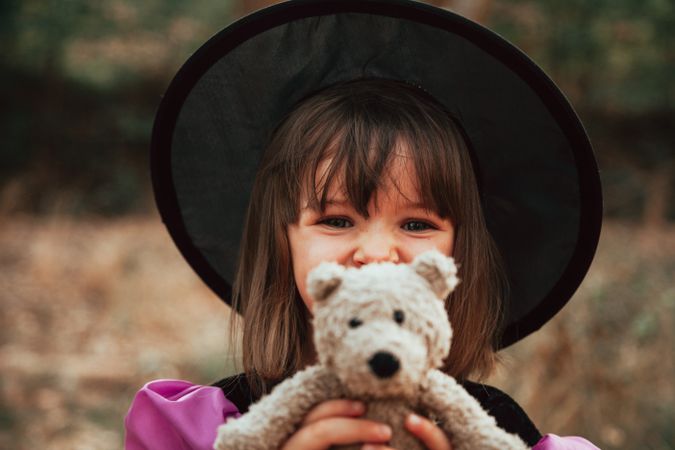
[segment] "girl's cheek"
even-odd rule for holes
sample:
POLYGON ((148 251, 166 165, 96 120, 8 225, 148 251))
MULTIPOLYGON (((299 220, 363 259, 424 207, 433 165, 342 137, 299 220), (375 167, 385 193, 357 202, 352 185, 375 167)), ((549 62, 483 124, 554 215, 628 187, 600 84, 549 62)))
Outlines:
POLYGON ((434 249, 437 250, 446 255, 451 256, 453 251, 453 238, 452 234, 448 233, 446 234, 440 234, 427 238, 411 238, 405 241, 405 249, 411 258, 426 251, 434 249))
POLYGON ((322 236, 313 240, 311 247, 312 257, 318 260, 337 260, 338 263, 343 263, 340 260, 344 253, 348 252, 350 247, 350 240, 342 236, 322 236))

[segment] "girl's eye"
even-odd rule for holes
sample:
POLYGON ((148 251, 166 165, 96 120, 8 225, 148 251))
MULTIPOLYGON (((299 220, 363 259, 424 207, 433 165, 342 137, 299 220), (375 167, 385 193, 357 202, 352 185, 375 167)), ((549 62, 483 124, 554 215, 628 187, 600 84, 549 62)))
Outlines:
POLYGON ((403 226, 403 228, 407 231, 424 231, 435 228, 431 225, 427 223, 422 221, 413 220, 406 222, 403 226))
POLYGON ((347 219, 339 217, 331 217, 325 218, 319 221, 320 224, 324 224, 330 227, 337 228, 348 228, 352 226, 351 222, 347 219))
POLYGON ((362 325, 362 321, 357 318, 352 318, 349 322, 349 327, 351 328, 355 328, 361 325, 362 325))

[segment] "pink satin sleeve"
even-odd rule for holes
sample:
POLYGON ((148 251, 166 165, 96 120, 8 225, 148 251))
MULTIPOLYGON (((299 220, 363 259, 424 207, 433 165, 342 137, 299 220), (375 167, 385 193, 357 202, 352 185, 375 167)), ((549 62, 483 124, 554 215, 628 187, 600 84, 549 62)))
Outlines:
POLYGON ((561 437, 554 434, 546 434, 531 450, 600 450, 600 449, 584 438, 573 436, 561 437))
POLYGON ((241 415, 234 404, 227 399, 221 389, 217 387, 196 385, 180 380, 156 380, 148 383, 139 390, 134 399, 125 418, 125 450, 212 450, 218 426, 230 418, 235 418, 241 415))

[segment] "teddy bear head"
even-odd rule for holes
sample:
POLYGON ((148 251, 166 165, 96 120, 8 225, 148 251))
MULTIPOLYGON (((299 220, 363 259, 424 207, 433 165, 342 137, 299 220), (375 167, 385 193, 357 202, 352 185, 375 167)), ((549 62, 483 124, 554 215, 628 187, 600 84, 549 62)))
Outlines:
POLYGON ((357 268, 348 268, 332 262, 323 262, 308 274, 307 288, 314 300, 313 315, 314 343, 320 363, 334 372, 351 395, 367 398, 378 398, 396 396, 414 396, 429 369, 440 367, 450 348, 452 332, 445 306, 446 298, 458 283, 457 272, 453 259, 433 250, 417 256, 411 264, 373 263, 357 268))

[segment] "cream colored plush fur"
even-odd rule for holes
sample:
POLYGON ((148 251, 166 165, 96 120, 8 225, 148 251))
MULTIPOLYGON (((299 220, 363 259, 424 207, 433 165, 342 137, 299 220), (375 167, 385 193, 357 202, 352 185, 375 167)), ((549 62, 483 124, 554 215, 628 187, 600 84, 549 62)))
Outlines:
MULTIPOLYGON (((452 332, 443 301, 458 283, 454 261, 434 250, 420 255, 409 265, 387 263, 369 264, 357 269, 344 267, 335 263, 322 263, 308 275, 308 289, 315 301, 313 315, 314 340, 319 362, 297 373, 277 386, 250 408, 249 412, 220 426, 214 448, 218 450, 277 450, 297 430, 308 411, 319 403, 329 399, 346 398, 363 400, 368 407, 363 417, 392 425, 393 433, 389 445, 398 450, 426 449, 424 445, 405 429, 403 422, 407 413, 414 412, 435 419, 451 439, 454 450, 503 450, 528 448, 520 438, 497 427, 495 420, 451 377, 438 370, 449 351, 452 332)), ((339 446, 343 449, 359 449, 361 445, 339 446)))

